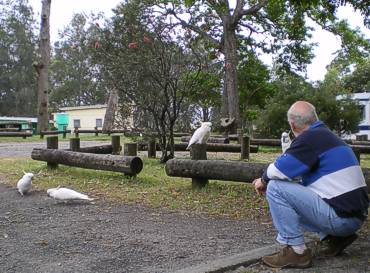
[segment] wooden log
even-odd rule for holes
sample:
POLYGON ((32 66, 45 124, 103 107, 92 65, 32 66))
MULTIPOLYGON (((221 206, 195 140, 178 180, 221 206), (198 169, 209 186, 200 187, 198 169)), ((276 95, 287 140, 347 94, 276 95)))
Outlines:
POLYGON ((35 160, 44 161, 56 164, 60 164, 77 167, 91 169, 112 171, 117 172, 121 172, 127 175, 134 175, 139 174, 143 167, 143 162, 139 157, 129 156, 123 156, 106 154, 106 155, 95 154, 76 152, 68 151, 64 150, 44 149, 40 149, 34 148, 31 154, 31 158, 35 160))
MULTIPOLYGON (((209 140, 208 138, 207 143, 222 143, 226 144, 230 143, 229 139, 228 138, 220 137, 209 137, 209 140)), ((184 136, 182 137, 181 138, 181 142, 187 142, 187 144, 190 140, 191 136, 184 136)))
MULTIPOLYGON (((58 136, 49 136, 51 137, 47 137, 46 141, 47 143, 47 149, 58 149, 58 136)), ((47 168, 50 169, 54 169, 58 168, 58 164, 56 163, 51 162, 47 162, 47 168)))
MULTIPOLYGON (((207 160, 206 144, 195 144, 190 148, 191 150, 191 159, 194 160, 207 160)), ((208 183, 208 179, 203 178, 193 177, 192 180, 192 187, 193 189, 197 188, 201 188, 205 187, 208 183)))
POLYGON ((73 151, 80 151, 80 138, 70 138, 70 150, 73 151))
POLYGON ((111 136, 112 150, 112 154, 119 155, 121 151, 120 138, 120 136, 118 135, 113 135, 115 136, 111 136))
POLYGON ((249 160, 250 156, 250 137, 248 136, 242 136, 241 139, 241 160, 249 160))
POLYGON ((41 130, 40 135, 42 134, 43 135, 56 135, 60 134, 71 133, 71 130, 55 130, 51 131, 42 131, 41 130))
MULTIPOLYGON (((212 180, 218 180, 251 183, 255 179, 260 177, 269 164, 265 163, 252 163, 239 161, 217 160, 196 160, 172 159, 166 162, 165 171, 168 176, 192 178, 204 178, 212 180)), ((366 183, 368 187, 368 191, 370 194, 370 168, 362 168, 366 183)))
POLYGON ((137 143, 125 143, 124 146, 124 156, 136 156, 137 154, 137 143))
POLYGON ((154 139, 152 139, 148 142, 147 146, 148 144, 147 148, 148 152, 148 158, 156 158, 156 140, 154 139))
POLYGON ((88 129, 78 129, 78 133, 80 134, 82 133, 86 133, 95 134, 97 137, 97 134, 102 132, 102 130, 88 129))
MULTIPOLYGON (((211 143, 207 143, 207 151, 210 152, 221 152, 240 153, 241 151, 241 145, 239 144, 225 144, 211 143)), ((174 146, 174 150, 177 151, 187 151, 186 148, 188 144, 189 143, 175 143, 174 146)), ((147 151, 148 147, 147 143, 138 143, 138 151, 147 151)), ((258 146, 252 145, 250 145, 250 153, 257 153, 258 151, 258 146)), ((156 145, 156 150, 160 152, 161 149, 158 143, 156 145)))
POLYGON ((22 137, 24 138, 33 136, 31 132, 0 132, 0 137, 22 137))
POLYGON ((107 145, 93 146, 85 147, 81 147, 79 150, 79 152, 85 153, 102 154, 112 154, 113 149, 111 144, 107 145))
POLYGON ((251 139, 250 141, 251 145, 256 145, 273 146, 280 147, 281 145, 281 140, 279 139, 251 139))
POLYGON ((370 146, 364 145, 349 145, 353 150, 355 149, 358 153, 369 154, 370 154, 370 146))

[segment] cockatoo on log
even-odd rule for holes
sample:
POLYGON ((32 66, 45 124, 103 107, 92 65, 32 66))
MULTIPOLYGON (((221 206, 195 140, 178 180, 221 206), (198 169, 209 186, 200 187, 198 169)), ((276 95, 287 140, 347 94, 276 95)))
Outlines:
POLYGON ((52 188, 47 190, 47 195, 59 201, 68 201, 81 200, 85 200, 92 201, 93 199, 88 197, 86 194, 83 194, 73 190, 66 188, 60 187, 56 187, 58 188, 52 188))
POLYGON ((24 172, 24 174, 22 178, 17 182, 17 188, 19 192, 22 196, 25 194, 27 194, 30 190, 32 186, 32 179, 34 175, 33 173, 28 173, 24 172))
POLYGON ((190 148, 193 144, 205 144, 209 138, 212 124, 211 122, 203 122, 200 128, 197 129, 192 136, 186 149, 189 150, 190 148))
POLYGON ((281 143, 282 151, 284 154, 286 150, 290 147, 291 143, 292 142, 290 138, 289 133, 285 132, 283 132, 281 136, 281 143))

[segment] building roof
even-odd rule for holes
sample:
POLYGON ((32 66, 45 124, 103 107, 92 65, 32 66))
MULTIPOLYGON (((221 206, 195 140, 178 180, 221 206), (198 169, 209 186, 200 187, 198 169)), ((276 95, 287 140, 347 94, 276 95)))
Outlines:
POLYGON ((367 100, 365 101, 370 100, 370 93, 366 92, 361 92, 363 93, 353 93, 342 95, 338 95, 337 98, 338 99, 340 100, 347 97, 352 99, 357 100, 358 100, 362 101, 367 100))
POLYGON ((7 122, 30 122, 37 123, 37 118, 31 117, 12 117, 0 116, 0 121, 2 121, 2 123, 7 122))
POLYGON ((96 105, 87 105, 81 106, 67 107, 63 107, 58 110, 62 111, 71 111, 76 110, 93 109, 98 109, 105 108, 108 106, 105 104, 100 104, 96 105))

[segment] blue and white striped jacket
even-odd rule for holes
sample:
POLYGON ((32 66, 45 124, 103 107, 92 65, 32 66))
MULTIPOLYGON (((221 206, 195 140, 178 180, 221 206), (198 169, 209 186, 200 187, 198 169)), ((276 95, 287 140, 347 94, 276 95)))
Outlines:
POLYGON ((267 182, 272 179, 277 180, 294 180, 298 179, 299 183, 317 193, 322 199, 333 207, 338 215, 342 217, 349 217, 356 216, 360 217, 366 213, 369 206, 369 198, 365 181, 360 165, 351 148, 342 140, 332 132, 320 121, 316 121, 309 129, 305 131, 292 141, 290 148, 285 153, 278 157, 274 163, 271 163, 263 175, 263 180, 267 182))

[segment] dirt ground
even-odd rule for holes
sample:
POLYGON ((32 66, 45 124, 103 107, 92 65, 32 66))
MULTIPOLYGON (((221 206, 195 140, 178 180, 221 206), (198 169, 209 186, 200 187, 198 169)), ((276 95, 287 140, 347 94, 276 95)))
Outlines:
MULTIPOLYGON (((215 218, 144 207, 139 204, 129 205, 98 200, 91 203, 58 203, 47 197, 46 193, 34 190, 27 196, 21 197, 13 186, 6 185, 0 175, 0 273, 112 273, 169 272, 261 247, 274 243, 275 232, 269 219, 256 221, 215 218)), ((314 267, 306 270, 286 270, 282 272, 370 272, 370 244, 369 221, 366 228, 360 233, 360 237, 341 257, 324 260, 315 260, 314 267)), ((242 267, 229 272, 277 272, 258 263, 247 267, 242 267)), ((0 157, 14 156, 14 149, 8 144, 0 143, 0 157)), ((20 152, 15 156, 29 156, 31 150, 17 143, 20 152)))

